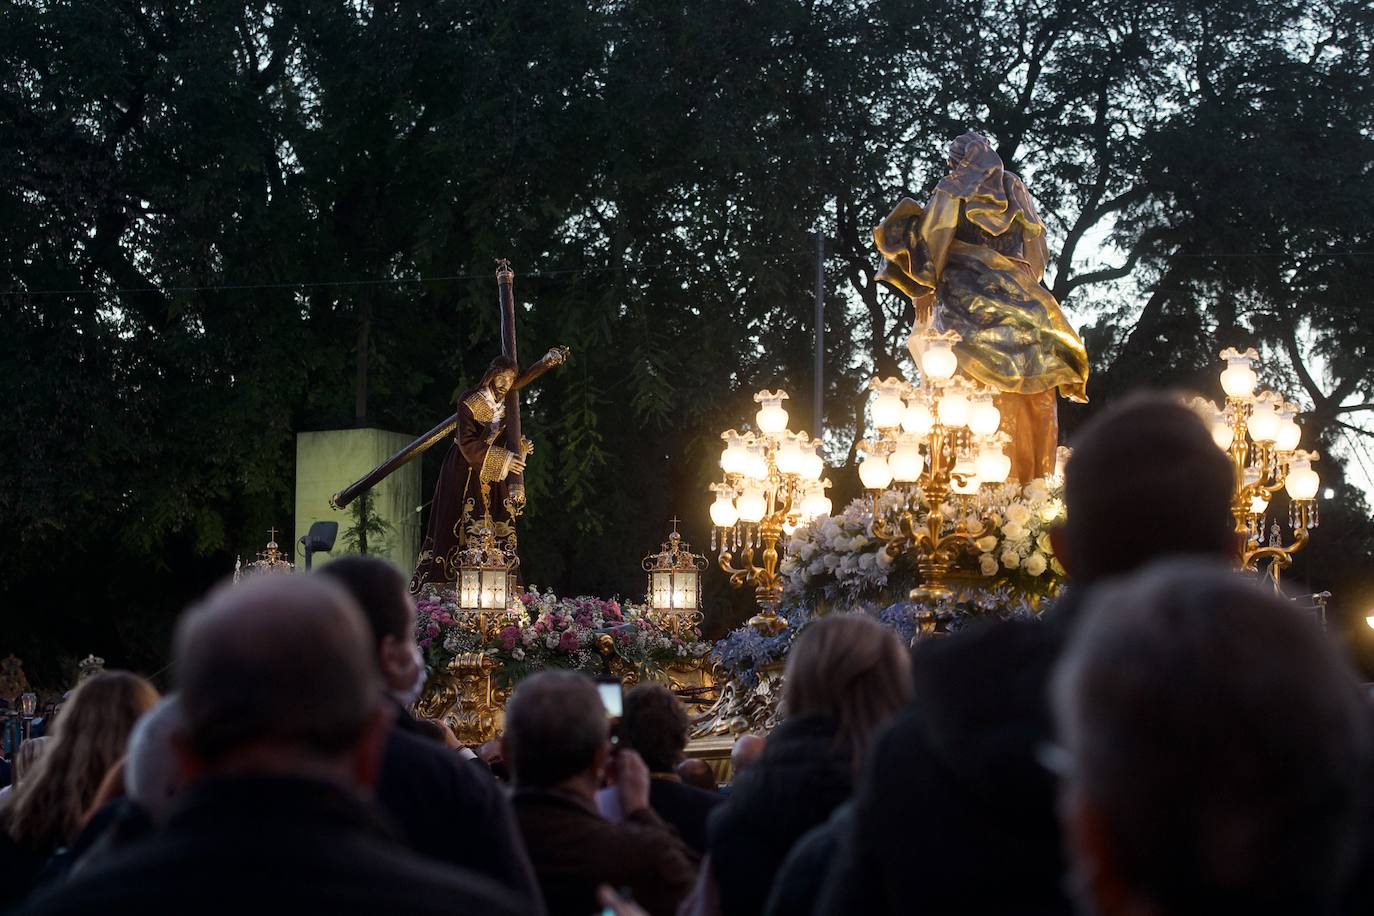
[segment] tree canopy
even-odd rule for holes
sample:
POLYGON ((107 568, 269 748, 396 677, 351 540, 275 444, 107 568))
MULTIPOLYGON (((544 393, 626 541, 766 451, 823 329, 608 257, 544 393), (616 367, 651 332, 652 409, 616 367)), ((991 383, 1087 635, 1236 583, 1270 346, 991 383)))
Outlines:
MULTIPOLYGON (((124 666, 158 669, 174 614, 290 518, 295 432, 365 423, 417 433, 439 422, 499 348, 493 259, 514 262, 523 359, 565 342, 574 359, 527 397, 524 423, 536 444, 523 542, 528 579, 564 591, 636 594, 644 588, 637 559, 657 546, 673 513, 701 548, 720 431, 750 416, 755 389, 787 387, 796 416, 810 418, 812 232, 826 235, 825 427, 832 464, 847 464, 863 427, 866 378, 899 369, 911 306, 878 283, 870 230, 903 195, 922 199, 942 172, 945 143, 969 128, 986 133, 1031 189, 1051 230, 1052 289, 1080 324, 1094 361, 1093 405, 1065 412, 1067 429, 1092 408, 1138 385, 1193 386, 1215 396, 1216 349, 1228 344, 1262 346, 1275 383, 1305 401, 1307 436, 1336 495, 1295 572, 1358 618, 1374 605, 1374 528, 1360 490, 1346 483, 1333 447, 1368 441, 1355 408, 1374 402, 1374 222, 1374 8, 1363 2, 1104 0, 836 0, 505 2, 101 4, 14 0, 0 41, 0 303, 6 320, 0 379, 8 398, 0 475, 0 601, 7 610, 6 645, 48 678, 90 650, 124 666)), ((715 627, 738 618, 748 600, 711 576, 715 627)), ((836 500, 858 491, 853 470, 839 470, 836 500)), ((442 456, 426 457, 426 490, 442 456)))

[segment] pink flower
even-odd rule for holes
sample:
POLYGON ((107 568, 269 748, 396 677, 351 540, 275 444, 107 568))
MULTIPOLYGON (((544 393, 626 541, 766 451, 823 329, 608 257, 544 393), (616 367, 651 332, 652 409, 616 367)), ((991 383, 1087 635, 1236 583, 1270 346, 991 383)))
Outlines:
POLYGON ((575 632, 569 630, 564 632, 560 638, 558 645, 559 650, 565 652, 572 652, 580 648, 580 640, 578 636, 575 632))
POLYGON ((503 650, 509 651, 514 648, 519 640, 520 636, 519 629, 513 625, 509 625, 499 630, 503 650))

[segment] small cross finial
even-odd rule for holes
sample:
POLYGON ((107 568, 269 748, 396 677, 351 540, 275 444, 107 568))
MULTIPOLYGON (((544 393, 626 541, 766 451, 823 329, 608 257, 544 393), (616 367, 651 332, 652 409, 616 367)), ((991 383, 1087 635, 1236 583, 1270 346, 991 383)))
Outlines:
POLYGON ((673 533, 678 533, 678 526, 681 520, 675 516, 670 519, 670 521, 673 527, 673 533))
POLYGON ((274 526, 269 530, 269 538, 271 542, 275 543, 276 534, 276 530, 274 526))

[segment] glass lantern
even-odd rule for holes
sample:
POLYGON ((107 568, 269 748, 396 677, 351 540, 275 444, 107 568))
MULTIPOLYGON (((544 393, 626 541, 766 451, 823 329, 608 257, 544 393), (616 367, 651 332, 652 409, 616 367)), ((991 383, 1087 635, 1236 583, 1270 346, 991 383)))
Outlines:
POLYGON ((676 635, 680 635, 684 628, 695 626, 700 619, 700 573, 707 565, 704 556, 694 554, 676 529, 677 520, 673 519, 674 529, 662 545, 660 551, 644 558, 642 566, 648 574, 648 604, 651 615, 676 635))
POLYGON ((490 527, 481 527, 468 547, 459 554, 457 598, 459 609, 469 613, 500 612, 506 609, 512 589, 511 584, 514 577, 514 567, 518 560, 501 549, 490 527))

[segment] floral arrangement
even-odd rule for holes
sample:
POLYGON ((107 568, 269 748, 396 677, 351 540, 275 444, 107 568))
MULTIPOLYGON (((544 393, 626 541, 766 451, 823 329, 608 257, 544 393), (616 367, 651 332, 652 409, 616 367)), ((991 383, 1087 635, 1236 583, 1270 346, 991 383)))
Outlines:
MULTIPOLYGON (((919 632, 922 615, 933 612, 942 632, 954 632, 979 619, 1013 619, 1036 620, 1047 600, 1040 596, 1028 596, 1004 585, 996 588, 966 591, 938 601, 901 601, 882 607, 860 603, 846 610, 831 613, 865 613, 896 632, 904 643, 911 644, 919 632)), ((710 657, 723 674, 746 690, 751 689, 758 683, 761 671, 769 665, 783 660, 795 638, 816 616, 805 606, 782 608, 778 612, 788 620, 787 628, 774 635, 765 635, 747 625, 734 629, 716 644, 710 657)))
POLYGON ((597 641, 608 634, 614 642, 616 657, 643 676, 651 676, 670 664, 702 658, 711 650, 695 629, 680 636, 661 626, 644 606, 591 597, 559 598, 552 593, 533 589, 516 595, 507 609, 484 634, 472 616, 459 611, 451 593, 426 597, 418 602, 417 635, 430 675, 443 670, 458 653, 482 653, 495 661, 497 681, 507 686, 534 672, 553 667, 600 674, 605 662, 597 650, 597 641))
MULTIPOLYGON (((904 557, 895 561, 872 532, 872 514, 867 497, 853 500, 840 514, 814 520, 798 528, 790 537, 779 569, 784 585, 784 600, 791 604, 823 608, 830 605, 853 606, 856 602, 886 607, 907 592, 917 577, 910 561, 904 557)), ((987 579, 985 589, 1007 588, 1032 600, 1055 594, 1065 573, 1052 551, 1048 530, 1063 519, 1062 484, 1052 478, 1041 478, 1023 486, 1011 482, 977 498, 965 523, 974 534, 976 554, 966 555, 955 572, 966 578, 987 579)), ((901 497, 893 490, 882 494, 877 509, 881 514, 895 509, 901 497)))

